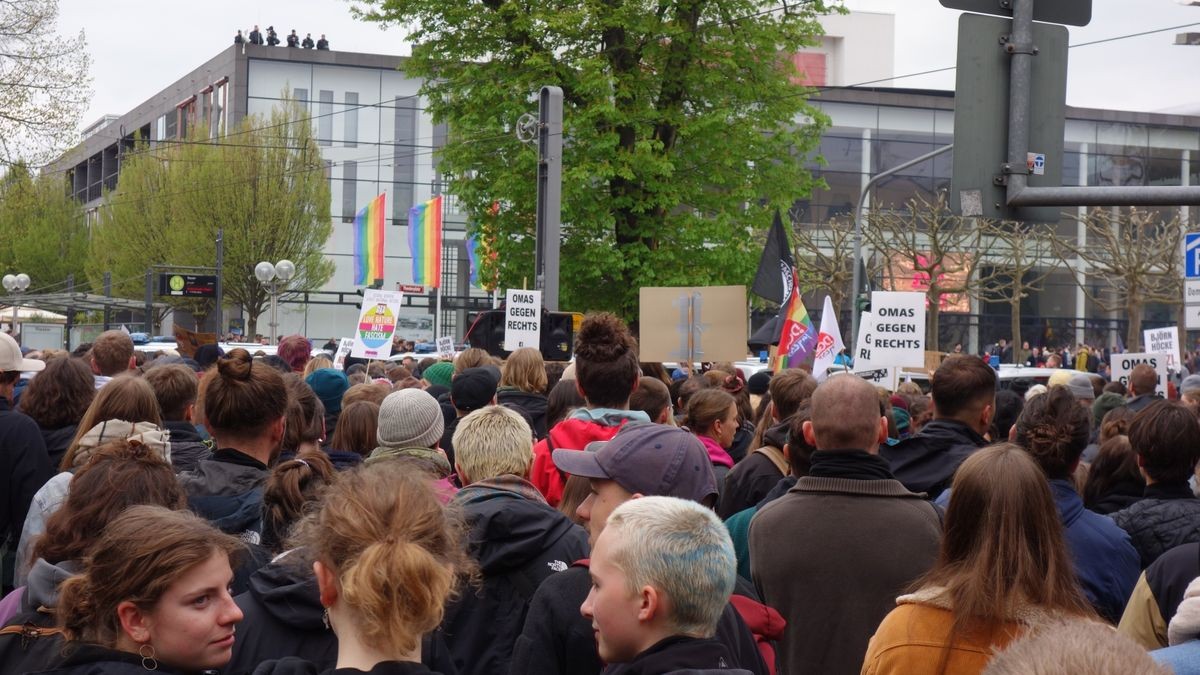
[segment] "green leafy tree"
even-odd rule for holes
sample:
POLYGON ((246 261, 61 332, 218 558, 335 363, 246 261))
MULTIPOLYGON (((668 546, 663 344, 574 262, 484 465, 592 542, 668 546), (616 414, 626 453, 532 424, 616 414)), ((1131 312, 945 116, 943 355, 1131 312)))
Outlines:
POLYGON ((47 173, 35 177, 22 163, 10 167, 0 184, 0 268, 9 272, 24 272, 33 277, 33 290, 62 284, 70 274, 75 274, 79 282, 83 284, 83 272, 88 250, 87 236, 79 204, 69 197, 62 173, 47 173))
POLYGON ((747 283, 759 252, 753 245, 755 230, 765 229, 775 207, 783 208, 812 191, 813 181, 801 162, 815 146, 827 118, 809 104, 789 54, 811 43, 821 32, 817 17, 832 10, 829 1, 817 0, 768 8, 754 0, 606 0, 578 3, 530 3, 501 0, 456 3, 439 0, 363 0, 356 13, 366 20, 409 27, 413 55, 405 64, 406 73, 424 78, 422 90, 432 117, 452 130, 438 167, 474 221, 484 221, 500 264, 501 287, 532 281, 537 150, 514 137, 522 115, 537 109, 532 97, 544 84, 560 86, 564 94, 561 305, 566 308, 615 310, 628 318, 636 317, 639 286, 747 283))
MULTIPOLYGON (((113 271, 115 293, 127 297, 143 297, 145 288, 141 275, 151 264, 214 266, 217 231, 223 227, 225 252, 223 281, 226 303, 241 305, 248 315, 248 333, 256 333, 257 319, 269 302, 269 294, 254 277, 253 269, 257 262, 290 259, 296 264, 297 274, 287 285, 290 293, 316 289, 331 278, 335 266, 321 252, 332 231, 329 188, 320 154, 304 110, 287 100, 266 117, 247 117, 231 137, 211 139, 208 129, 197 127, 184 143, 168 143, 152 148, 143 144, 124 160, 121 178, 92 240, 92 254, 88 269, 94 285, 105 270, 113 271)), ((207 306, 192 300, 172 300, 172 304, 203 314, 207 306)))

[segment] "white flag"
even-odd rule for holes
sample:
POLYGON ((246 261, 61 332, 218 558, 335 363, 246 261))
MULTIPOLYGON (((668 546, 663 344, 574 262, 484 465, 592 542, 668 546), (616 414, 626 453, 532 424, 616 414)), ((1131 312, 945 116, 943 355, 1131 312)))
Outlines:
POLYGON ((820 327, 816 341, 813 373, 819 383, 826 379, 829 367, 833 365, 836 357, 844 348, 836 314, 832 305, 831 298, 827 295, 825 299, 821 318, 820 327))

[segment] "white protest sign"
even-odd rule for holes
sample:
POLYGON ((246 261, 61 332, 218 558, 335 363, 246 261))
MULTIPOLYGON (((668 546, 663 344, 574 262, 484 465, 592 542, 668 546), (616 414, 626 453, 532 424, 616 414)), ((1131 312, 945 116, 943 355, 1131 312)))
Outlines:
POLYGON ((455 348, 454 341, 452 336, 442 336, 437 338, 436 344, 439 358, 444 359, 452 359, 455 355, 455 348))
POLYGON ((896 367, 883 367, 875 369, 861 370, 855 369, 854 374, 876 386, 885 388, 891 390, 898 377, 896 371, 896 367))
POLYGON ((873 370, 872 359, 872 351, 873 343, 870 339, 872 335, 866 328, 874 323, 874 313, 864 311, 860 314, 859 327, 855 350, 852 354, 854 373, 861 373, 873 370))
POLYGON ((541 304, 541 291, 513 289, 508 289, 506 293, 504 348, 508 352, 524 347, 540 348, 541 304))
MULTIPOLYGON (((1167 380, 1168 376, 1167 363, 1168 358, 1166 354, 1156 353, 1124 353, 1112 355, 1111 374, 1112 381, 1118 381, 1127 386, 1129 385, 1130 374, 1137 365, 1145 363, 1154 368, 1158 375, 1158 384, 1157 393, 1165 396, 1167 392, 1167 380)), ((1140 394, 1150 392, 1136 392, 1140 394)))
POLYGON ((345 359, 350 353, 355 342, 354 338, 341 338, 333 360, 334 368, 340 370, 344 370, 344 365, 345 359))
POLYGON ((874 367, 892 366, 924 369, 925 363, 926 297, 924 293, 877 291, 872 293, 872 320, 861 324, 859 332, 869 334, 864 338, 870 345, 870 362, 874 367))
POLYGON ((402 292, 373 289, 365 289, 359 317, 354 335, 354 343, 350 354, 356 358, 379 359, 387 359, 392 353, 392 339, 397 327, 399 309, 403 296, 402 292))
POLYGON ((1143 331, 1143 343, 1147 352, 1154 353, 1166 354, 1168 358, 1167 366, 1169 370, 1173 371, 1178 369, 1180 361, 1180 354, 1178 340, 1178 326, 1156 329, 1148 329, 1143 331))

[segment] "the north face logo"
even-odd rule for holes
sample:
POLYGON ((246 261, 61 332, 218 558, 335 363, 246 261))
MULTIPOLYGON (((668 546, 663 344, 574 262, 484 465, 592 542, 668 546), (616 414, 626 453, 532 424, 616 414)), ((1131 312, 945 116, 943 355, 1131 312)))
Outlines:
POLYGON ((559 560, 555 560, 553 561, 547 562, 547 566, 555 572, 560 572, 565 571, 568 567, 567 563, 559 560))

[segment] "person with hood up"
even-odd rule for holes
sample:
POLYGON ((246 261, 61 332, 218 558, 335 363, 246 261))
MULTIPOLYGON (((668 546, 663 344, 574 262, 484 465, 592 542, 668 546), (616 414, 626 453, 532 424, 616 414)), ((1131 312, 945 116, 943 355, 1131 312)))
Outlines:
POLYGON ((202 383, 201 396, 206 426, 217 447, 211 458, 201 461, 195 470, 179 474, 187 493, 190 508, 226 533, 238 535, 248 543, 258 544, 261 538, 263 486, 270 472, 268 467, 279 454, 284 435, 289 396, 283 377, 277 370, 263 363, 254 361, 246 350, 238 348, 218 359, 216 368, 205 376, 202 383))
POLYGON ((4 672, 19 673, 46 669, 61 660, 62 637, 55 628, 59 586, 65 580, 81 571, 88 551, 108 523, 130 506, 145 504, 181 510, 186 508, 186 498, 170 464, 147 446, 135 441, 114 440, 95 448, 86 464, 74 474, 66 501, 48 520, 46 532, 38 538, 32 553, 35 559, 25 584, 0 602, 0 625, 23 627, 24 633, 7 632, 0 635, 0 667, 4 672))
POLYGON ((801 369, 786 369, 769 379, 768 389, 772 405, 770 409, 771 419, 770 425, 763 434, 763 446, 753 450, 746 458, 736 464, 726 477, 716 511, 721 518, 727 519, 733 515, 758 504, 790 471, 789 461, 784 452, 789 426, 789 418, 811 397, 817 386, 817 382, 808 372, 801 369))
POLYGON ((342 371, 332 368, 322 368, 314 371, 305 377, 304 381, 312 390, 320 401, 324 408, 325 432, 323 447, 327 447, 336 429, 336 425, 342 408, 342 400, 344 395, 351 386, 347 375, 342 371))
POLYGON ((551 506, 557 506, 561 499, 566 478, 555 465, 551 455, 555 449, 583 449, 589 442, 610 439, 629 421, 649 422, 648 416, 640 411, 629 411, 629 398, 637 386, 641 376, 636 343, 625 324, 617 317, 608 313, 598 313, 586 316, 576 337, 575 354, 575 384, 586 403, 586 407, 574 410, 568 417, 548 431, 547 437, 534 445, 534 460, 529 481, 544 495, 551 506))
POLYGON ((172 449, 171 461, 177 472, 193 470, 203 460, 212 456, 211 441, 205 441, 196 430, 193 419, 196 409, 199 382, 193 370, 181 364, 167 364, 151 367, 143 377, 153 390, 158 401, 164 424, 170 435, 172 449))
POLYGON ((952 355, 944 360, 934 373, 931 382, 931 392, 936 416, 916 434, 893 445, 881 448, 879 454, 891 464, 893 474, 909 491, 926 494, 931 499, 937 498, 950 484, 959 464, 968 456, 987 443, 983 435, 990 428, 995 411, 996 372, 982 360, 974 357, 952 355))
POLYGON ((733 546, 726 531, 711 510, 688 500, 652 496, 623 503, 614 510, 596 544, 591 564, 592 588, 579 611, 593 624, 600 658, 610 665, 606 672, 612 675, 705 674, 751 675, 751 671, 729 666, 735 657, 725 645, 712 637, 735 585, 733 546))
MULTIPOLYGON (((611 440, 591 442, 584 451, 559 447, 552 456, 556 466, 569 475, 588 479, 591 491, 577 509, 577 516, 586 523, 591 545, 603 531, 610 513, 622 503, 652 495, 680 497, 705 505, 714 503, 717 491, 708 454, 695 435, 676 427, 647 423, 625 424, 611 440)), ((522 632, 513 648, 513 659, 508 672, 512 675, 598 675, 603 667, 590 621, 579 613, 592 585, 586 561, 580 561, 568 569, 545 579, 534 594, 522 632)), ((716 628, 715 639, 726 645, 733 657, 728 666, 747 669, 758 675, 771 672, 763 656, 770 646, 755 642, 758 635, 765 641, 779 639, 784 621, 774 610, 739 592, 726 604, 716 628)))
POLYGON ((504 405, 515 406, 523 410, 533 422, 533 432, 538 440, 545 438, 547 401, 546 395, 547 379, 544 361, 539 350, 531 347, 525 347, 514 351, 503 364, 499 386, 496 392, 497 403, 504 405))
POLYGON ((464 675, 484 675, 508 672, 513 644, 522 629, 532 595, 545 578, 565 569, 588 554, 587 533, 563 514, 548 505, 538 491, 526 480, 532 459, 532 433, 522 416, 514 410, 495 405, 482 408, 462 418, 454 435, 457 475, 464 486, 455 496, 451 504, 460 508, 470 529, 468 552, 479 565, 481 588, 464 593, 448 606, 443 626, 458 673, 464 675))
POLYGON ((44 532, 46 520, 65 502, 73 473, 85 464, 96 447, 114 439, 132 439, 154 449, 166 461, 170 461, 171 446, 168 433, 162 429, 158 405, 152 389, 143 379, 129 374, 115 377, 104 389, 99 390, 80 422, 76 436, 63 458, 62 471, 49 479, 35 494, 24 522, 16 553, 18 563, 15 576, 17 586, 22 584, 36 538, 44 532))

